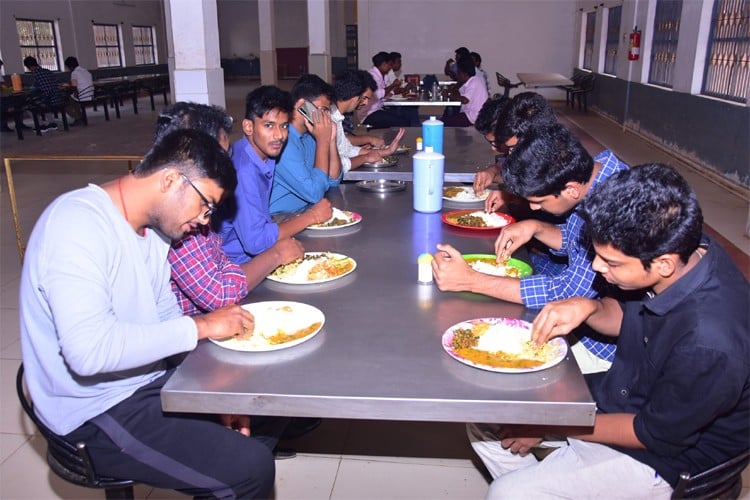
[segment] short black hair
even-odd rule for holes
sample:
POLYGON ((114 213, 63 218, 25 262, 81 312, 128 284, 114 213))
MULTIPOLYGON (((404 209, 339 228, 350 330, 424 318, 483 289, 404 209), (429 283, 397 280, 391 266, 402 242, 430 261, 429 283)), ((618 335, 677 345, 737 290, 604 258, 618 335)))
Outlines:
POLYGON ((233 118, 221 107, 191 102, 177 102, 163 110, 157 118, 154 142, 157 142, 170 133, 180 129, 196 129, 208 134, 218 140, 219 131, 223 129, 228 134, 232 132, 233 118))
POLYGON ((589 181, 593 172, 593 160, 575 136, 559 123, 545 127, 534 128, 519 141, 503 163, 502 178, 507 190, 516 195, 523 197, 557 195, 561 193, 568 182, 585 183, 589 181))
POLYGON ((475 76, 476 72, 476 67, 474 63, 470 57, 462 57, 456 61, 457 71, 461 71, 469 76, 475 76))
POLYGON ((326 96, 333 104, 335 97, 333 87, 318 76, 314 74, 305 74, 300 77, 294 85, 291 92, 293 103, 301 99, 314 100, 321 96, 326 96))
POLYGON ((72 56, 70 56, 65 59, 64 64, 64 65, 72 70, 73 70, 80 65, 76 57, 72 56))
POLYGON ((402 58, 402 57, 401 53, 393 51, 395 52, 389 52, 389 60, 393 61, 394 60, 402 58))
POLYGON ((361 73, 359 70, 346 70, 335 77, 333 86, 336 97, 336 100, 345 101, 361 95, 366 90, 366 85, 361 73))
POLYGON ((501 145, 515 135, 519 140, 531 129, 556 123, 554 111, 544 97, 534 92, 523 92, 514 96, 509 104, 498 118, 495 133, 496 141, 501 145))
POLYGON ((470 55, 472 59, 475 63, 477 66, 481 65, 482 59, 480 54, 476 52, 471 52, 470 55))
POLYGON ((27 56, 23 61, 23 65, 28 68, 30 69, 38 66, 38 63, 35 57, 31 56, 27 56))
POLYGON ((468 48, 464 47, 458 47, 454 52, 456 56, 456 60, 459 60, 465 57, 470 57, 470 52, 468 48))
POLYGON ((365 86, 365 90, 368 88, 374 92, 377 90, 377 83, 372 75, 368 71, 358 70, 364 82, 365 86))
POLYGON ((611 246, 628 256, 638 258, 642 263, 647 271, 653 259, 666 254, 678 254, 682 263, 687 263, 690 256, 700 244, 703 220, 701 209, 694 193, 684 178, 671 167, 663 164, 653 163, 636 166, 619 172, 593 188, 583 200, 581 213, 586 225, 586 232, 594 243, 611 246))
POLYGON ((381 51, 376 54, 372 57, 372 61, 374 66, 378 67, 383 64, 383 63, 388 62, 391 60, 390 55, 388 52, 381 51))
POLYGON ((278 109, 292 115, 294 103, 290 93, 275 86, 266 85, 257 88, 250 92, 246 97, 245 119, 252 120, 263 116, 270 111, 278 109))
POLYGON ((494 133, 499 116, 510 103, 511 99, 502 95, 501 97, 489 99, 483 104, 478 114, 474 124, 475 129, 483 135, 494 133))
POLYGON ((202 131, 194 129, 179 129, 170 133, 154 144, 144 158, 133 170, 133 174, 137 177, 145 177, 163 168, 174 167, 189 178, 206 178, 214 180, 226 192, 231 192, 235 189, 237 182, 236 174, 232 161, 228 155, 214 138, 202 131))

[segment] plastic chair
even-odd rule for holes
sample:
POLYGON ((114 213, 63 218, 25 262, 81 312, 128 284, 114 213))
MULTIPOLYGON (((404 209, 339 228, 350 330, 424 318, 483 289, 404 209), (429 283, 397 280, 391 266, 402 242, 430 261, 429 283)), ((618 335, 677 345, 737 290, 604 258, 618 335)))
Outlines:
POLYGON ((497 82, 499 86, 504 88, 504 97, 509 98, 509 93, 512 88, 516 88, 520 86, 522 82, 513 83, 507 78, 498 72, 496 72, 496 76, 497 82))
POLYGON ((47 462, 53 472, 61 478, 73 484, 85 487, 104 489, 106 499, 134 499, 133 486, 136 482, 132 480, 111 478, 97 475, 92 461, 85 443, 81 442, 71 444, 47 428, 36 415, 33 409, 33 404, 27 397, 23 387, 24 365, 20 364, 16 379, 16 389, 19 400, 24 411, 33 422, 48 444, 46 455, 47 462))
POLYGON ((144 79, 139 81, 140 88, 144 89, 148 92, 150 100, 151 110, 155 111, 154 95, 159 94, 163 94, 164 107, 168 104, 167 94, 170 89, 169 77, 166 74, 144 79))
POLYGON ((682 473, 673 491, 671 499, 737 499, 742 491, 742 472, 748 465, 750 458, 750 451, 747 451, 738 456, 701 473, 692 476, 688 473, 682 473))
POLYGON ((582 104, 584 112, 587 112, 587 96, 594 90, 595 74, 589 73, 582 77, 578 85, 568 90, 570 97, 570 102, 571 106, 575 107, 575 100, 578 99, 578 109, 581 110, 582 104))

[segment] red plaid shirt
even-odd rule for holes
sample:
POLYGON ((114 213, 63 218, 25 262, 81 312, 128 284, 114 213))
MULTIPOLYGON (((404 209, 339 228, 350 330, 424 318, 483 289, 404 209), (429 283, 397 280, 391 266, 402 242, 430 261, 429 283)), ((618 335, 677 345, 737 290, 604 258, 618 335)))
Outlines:
POLYGON ((212 311, 221 307, 239 302, 249 293, 245 274, 239 266, 231 262, 222 248, 221 236, 205 227, 174 243, 169 251, 168 258, 171 268, 171 285, 181 309, 185 315, 194 315, 212 311))

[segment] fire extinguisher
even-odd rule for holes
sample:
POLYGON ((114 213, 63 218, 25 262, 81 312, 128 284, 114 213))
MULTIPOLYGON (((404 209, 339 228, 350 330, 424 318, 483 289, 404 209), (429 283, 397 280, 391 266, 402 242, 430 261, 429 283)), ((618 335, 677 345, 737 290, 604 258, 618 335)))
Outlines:
POLYGON ((634 61, 639 59, 641 39, 641 31, 637 29, 637 25, 629 35, 628 61, 634 61))

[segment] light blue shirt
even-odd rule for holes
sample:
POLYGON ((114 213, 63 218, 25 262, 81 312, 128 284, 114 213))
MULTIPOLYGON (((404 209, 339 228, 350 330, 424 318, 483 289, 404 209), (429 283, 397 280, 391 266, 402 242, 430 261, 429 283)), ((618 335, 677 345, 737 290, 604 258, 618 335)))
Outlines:
POLYGON ((165 357, 194 349, 197 342, 197 328, 194 320, 182 315, 170 286, 170 268, 167 261, 168 243, 155 231, 148 229, 144 236, 137 235, 114 205, 108 194, 98 186, 90 186, 60 196, 41 215, 30 237, 22 272, 19 295, 21 344, 27 384, 38 416, 56 434, 65 435, 132 395, 135 391, 163 374, 165 357))
POLYGON ((307 132, 300 134, 295 127, 290 126, 288 140, 286 145, 277 163, 270 200, 270 214, 297 212, 321 200, 329 188, 336 186, 340 183, 341 175, 333 179, 320 169, 315 167, 316 142, 313 136, 307 132))
POLYGON ((274 245, 278 239, 279 227, 270 219, 269 204, 276 163, 274 159, 262 160, 247 138, 243 137, 233 145, 232 159, 236 168, 238 183, 233 196, 223 203, 218 217, 220 221, 219 231, 223 241, 222 247, 231 260, 238 264, 244 263, 274 245))

